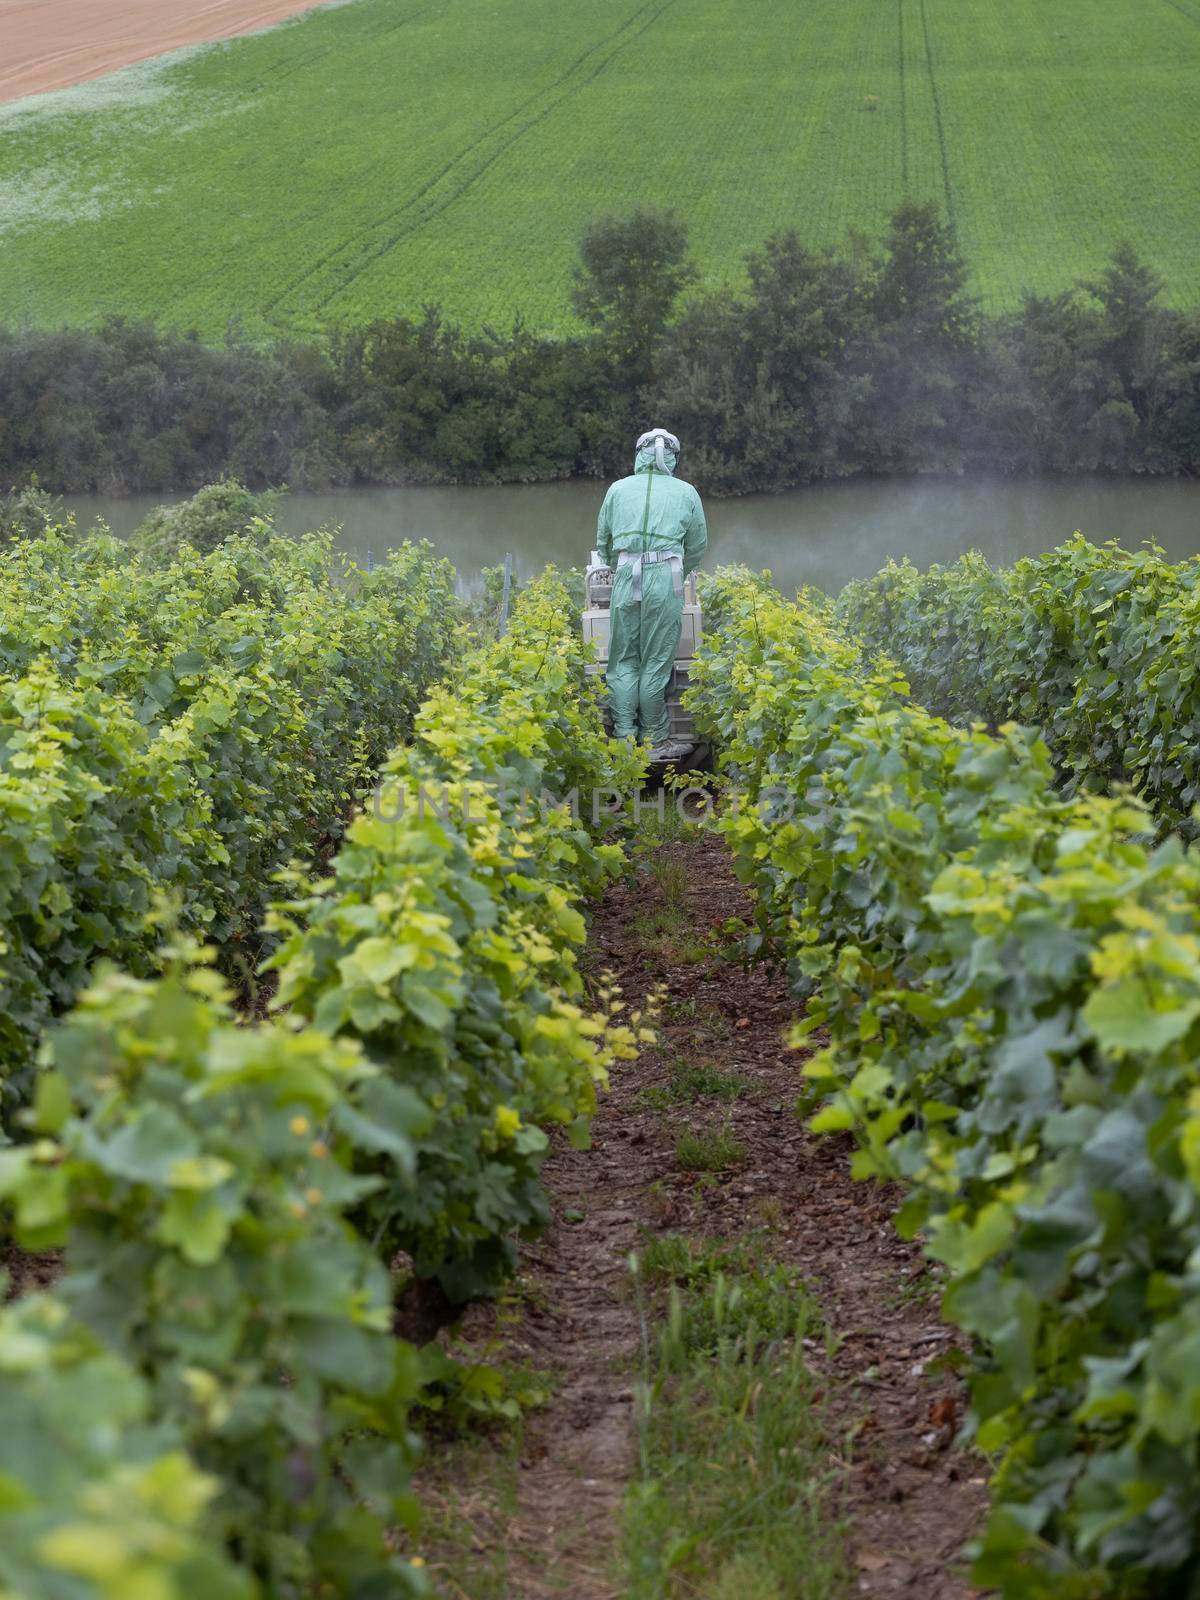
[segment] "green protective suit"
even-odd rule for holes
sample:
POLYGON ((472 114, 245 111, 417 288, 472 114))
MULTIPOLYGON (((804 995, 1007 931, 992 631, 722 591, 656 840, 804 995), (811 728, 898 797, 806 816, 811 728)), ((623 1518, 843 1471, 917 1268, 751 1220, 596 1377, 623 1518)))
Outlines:
POLYGON ((682 580, 699 565, 707 546, 707 529, 700 496, 690 484, 674 478, 675 452, 665 451, 668 472, 659 471, 653 447, 638 451, 634 474, 610 486, 598 518, 597 549, 603 561, 615 570, 611 607, 609 655, 607 673, 615 737, 641 737, 658 746, 669 739, 669 720, 665 698, 681 633, 682 617, 682 580), (680 560, 637 564, 631 557, 666 553, 680 560))

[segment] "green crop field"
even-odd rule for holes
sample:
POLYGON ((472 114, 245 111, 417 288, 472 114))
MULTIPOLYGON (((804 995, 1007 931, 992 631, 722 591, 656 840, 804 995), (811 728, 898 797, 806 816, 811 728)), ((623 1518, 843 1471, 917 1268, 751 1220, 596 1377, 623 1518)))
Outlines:
POLYGON ((1194 87, 1200 70, 1200 0, 590 0, 349 0, 266 33, 163 59, 81 88, 0 108, 0 302, 5 316, 41 324, 94 321, 113 311, 145 315, 217 335, 235 318, 249 330, 310 330, 441 302, 453 317, 507 326, 517 313, 541 328, 568 326, 567 281, 579 231, 590 215, 647 200, 673 204, 688 221, 706 284, 736 280, 742 253, 771 230, 793 224, 812 242, 837 242, 851 225, 875 233, 903 193, 938 198, 950 211, 988 307, 1013 304, 1023 286, 1052 291, 1094 271, 1115 239, 1128 237, 1165 277, 1174 304, 1200 301, 1200 124, 1194 87))

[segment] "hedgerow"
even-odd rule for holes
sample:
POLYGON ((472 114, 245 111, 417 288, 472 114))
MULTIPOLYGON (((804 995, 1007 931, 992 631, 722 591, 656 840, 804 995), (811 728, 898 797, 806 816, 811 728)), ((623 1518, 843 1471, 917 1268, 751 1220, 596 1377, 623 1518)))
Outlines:
POLYGON ((1200 569, 1193 559, 1173 566, 1153 546, 1130 554, 1113 542, 1097 547, 1078 534, 1052 552, 995 570, 976 552, 922 574, 908 562, 891 563, 873 578, 849 584, 838 600, 838 617, 872 649, 884 652, 903 668, 918 699, 953 720, 1019 721, 1041 727, 1068 787, 1102 791, 1121 783, 1131 784, 1166 823, 1184 824, 1200 795, 1200 569))
POLYGON ((0 558, 0 807, 6 848, 0 870, 0 1036, 5 1076, 27 1064, 39 1031, 76 996, 93 961, 103 955, 143 972, 159 935, 149 914, 158 893, 171 892, 181 924, 222 942, 228 959, 241 943, 253 949, 276 870, 298 851, 337 839, 350 802, 392 745, 408 733, 417 704, 440 669, 458 620, 450 570, 424 547, 404 546, 370 577, 344 568, 324 535, 292 543, 263 525, 204 557, 188 549, 163 569, 137 561, 111 538, 76 541, 63 529, 18 544, 0 558))
POLYGON ((1200 1402, 1195 1355, 1200 1319, 1194 1264, 1200 1244, 1200 916, 1200 872, 1176 838, 1154 848, 1149 813, 1128 798, 1063 796, 1039 737, 1010 725, 996 735, 954 728, 908 699, 904 679, 885 661, 869 668, 818 606, 788 603, 734 571, 717 578, 712 613, 722 618, 697 673, 695 713, 724 742, 726 768, 750 799, 723 819, 741 876, 757 893, 757 939, 783 955, 808 1010, 795 1042, 825 1026, 830 1042, 805 1063, 818 1129, 854 1132, 858 1176, 898 1178, 909 1190, 899 1223, 951 1271, 944 1312, 977 1339, 970 1432, 995 1459, 992 1516, 977 1549, 976 1580, 1019 1598, 1187 1594, 1200 1564, 1200 1402))

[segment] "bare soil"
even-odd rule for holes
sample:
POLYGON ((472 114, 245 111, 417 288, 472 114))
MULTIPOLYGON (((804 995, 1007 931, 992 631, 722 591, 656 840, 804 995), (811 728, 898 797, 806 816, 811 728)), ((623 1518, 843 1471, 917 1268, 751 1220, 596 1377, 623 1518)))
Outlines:
POLYGON ((315 0, 0 0, 0 102, 70 86, 178 48, 255 31, 315 7, 315 0))
POLYGON ((0 1298, 9 1301, 51 1288, 61 1274, 61 1255, 58 1251, 34 1253, 23 1251, 13 1244, 0 1244, 0 1280, 3 1284, 3 1294, 0 1298))
MULTIPOLYGON (((632 1382, 639 1341, 638 1313, 628 1286, 627 1257, 655 1229, 728 1240, 766 1228, 773 1257, 801 1271, 841 1341, 832 1357, 813 1351, 834 1466, 841 1468, 858 1594, 964 1600, 975 1592, 962 1576, 961 1547, 980 1522, 986 1501, 982 1461, 954 1445, 964 1401, 958 1380, 929 1363, 952 1348, 955 1335, 938 1320, 936 1290, 918 1249, 899 1240, 891 1221, 900 1197, 882 1186, 851 1181, 847 1142, 810 1135, 794 1112, 802 1059, 782 1041, 797 1008, 780 976, 731 962, 716 929, 749 909, 719 838, 699 832, 662 850, 686 871, 687 941, 647 940, 639 923, 657 895, 647 867, 610 889, 596 915, 589 943, 590 966, 615 972, 628 999, 665 982, 670 993, 659 1045, 618 1073, 593 1125, 593 1148, 584 1154, 560 1145, 544 1170, 554 1212, 547 1236, 524 1252, 521 1314, 499 1329, 494 1313, 475 1307, 463 1330, 469 1339, 503 1338, 509 1355, 559 1375, 557 1397, 529 1419, 507 1511, 489 1515, 474 1486, 477 1549, 490 1539, 504 1542, 508 1600, 617 1600, 621 1502, 633 1469, 632 1382), (743 1076, 750 1087, 731 1105, 703 1101, 661 1109, 646 1105, 644 1090, 669 1083, 671 1061, 680 1057, 743 1076), (718 1124, 728 1117, 747 1154, 742 1165, 714 1181, 678 1170, 674 1148, 680 1129, 718 1124)), ((453 1483, 436 1486, 453 1498, 453 1483)))

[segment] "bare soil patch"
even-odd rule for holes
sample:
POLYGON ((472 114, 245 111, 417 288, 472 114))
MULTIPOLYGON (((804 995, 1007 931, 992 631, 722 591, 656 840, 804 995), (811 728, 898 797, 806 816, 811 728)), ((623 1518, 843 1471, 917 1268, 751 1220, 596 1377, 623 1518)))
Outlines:
POLYGON ((0 1279, 4 1287, 3 1299, 11 1300, 52 1288, 61 1274, 62 1267, 61 1254, 57 1251, 33 1253, 23 1251, 12 1243, 0 1244, 0 1279))
MULTIPOLYGON (((544 1172, 554 1207, 548 1235, 524 1252, 519 1317, 502 1327, 486 1308, 474 1307, 463 1329, 472 1342, 502 1338, 508 1355, 559 1375, 556 1398, 529 1418, 502 1514, 476 1478, 470 1489, 477 1551, 489 1547, 498 1589, 448 1582, 447 1594, 501 1593, 517 1600, 569 1594, 575 1600, 617 1600, 621 1505, 633 1469, 632 1378, 640 1334, 625 1262, 653 1230, 729 1240, 767 1229, 772 1256, 807 1279, 839 1341, 831 1356, 815 1348, 810 1365, 826 1385, 822 1401, 835 1462, 843 1468, 856 1591, 866 1596, 964 1600, 974 1592, 963 1576, 959 1551, 978 1525, 986 1503, 983 1463, 953 1445, 964 1402, 955 1376, 928 1365, 953 1346, 918 1249, 899 1240, 890 1221, 900 1197, 883 1187, 850 1180, 848 1143, 809 1135, 794 1113, 802 1058, 783 1046, 783 1031, 797 1009, 781 977, 759 967, 746 971, 719 952, 715 930, 748 908, 719 838, 699 833, 660 850, 686 874, 687 938, 646 940, 644 919, 657 891, 647 866, 610 890, 596 915, 589 944, 589 964, 616 972, 628 999, 665 982, 669 992, 659 1046, 620 1072, 596 1119, 589 1153, 558 1147, 544 1172), (681 1131, 711 1129, 727 1121, 745 1154, 727 1174, 682 1172, 675 1149, 681 1131), (742 1093, 730 1100, 671 1098, 680 1060, 743 1080, 742 1093)), ((461 1486, 442 1480, 433 1490, 460 1505, 461 1486)), ((434 1574, 450 1570, 431 1550, 434 1574)))
POLYGON ((316 0, 161 0, 0 0, 0 102, 74 85, 178 48, 253 32, 315 7, 316 0))

